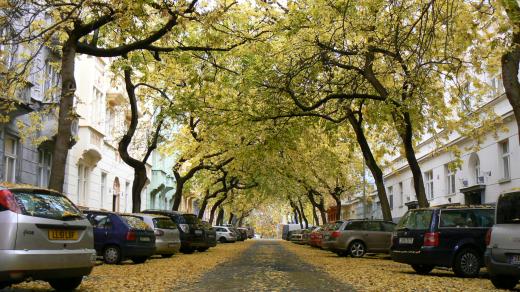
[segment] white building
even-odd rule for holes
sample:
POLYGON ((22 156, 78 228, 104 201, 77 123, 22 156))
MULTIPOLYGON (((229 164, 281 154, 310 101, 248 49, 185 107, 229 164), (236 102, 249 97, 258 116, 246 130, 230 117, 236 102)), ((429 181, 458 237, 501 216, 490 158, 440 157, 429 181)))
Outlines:
MULTIPOLYGON (((128 102, 124 88, 121 84, 112 82, 109 69, 105 59, 81 55, 76 58, 75 76, 77 85, 75 103, 79 118, 78 141, 69 152, 66 168, 64 191, 74 203, 85 207, 125 212, 131 212, 132 208, 131 192, 134 170, 123 162, 117 150, 117 141, 121 134, 126 130, 128 122, 128 102)), ((147 188, 144 188, 142 198, 142 207, 147 206, 146 198, 147 188)), ((152 176, 150 171, 148 177, 152 176)))
MULTIPOLYGON (((439 149, 433 138, 425 140, 416 147, 416 153, 423 175, 427 196, 431 206, 453 203, 468 204, 480 204, 495 203, 499 195, 505 192, 520 188, 520 146, 518 142, 518 129, 513 115, 512 108, 504 94, 501 94, 484 105, 485 108, 492 108, 498 116, 502 118, 508 132, 494 131, 486 134, 481 144, 474 150, 477 143, 473 138, 461 136, 457 133, 451 134, 443 146, 456 146, 461 151, 462 165, 460 169, 453 170, 448 165, 457 158, 453 153, 439 149)), ((384 179, 394 219, 402 217, 408 208, 416 204, 416 200, 411 171, 404 157, 399 157, 391 161, 391 165, 385 171, 384 179)))

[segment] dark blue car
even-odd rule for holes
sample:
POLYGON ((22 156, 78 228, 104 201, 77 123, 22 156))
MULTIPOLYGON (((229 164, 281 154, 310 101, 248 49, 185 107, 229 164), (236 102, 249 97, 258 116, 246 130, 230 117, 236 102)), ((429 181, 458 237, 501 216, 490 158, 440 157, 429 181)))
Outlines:
POLYGON ((460 277, 477 277, 483 264, 483 256, 486 248, 485 239, 487 231, 494 223, 494 208, 487 206, 446 206, 411 210, 404 215, 397 226, 392 239, 391 256, 394 261, 410 264, 415 271, 420 274, 428 274, 435 266, 452 268, 455 274, 460 277))
POLYGON ((126 259, 130 259, 135 263, 144 263, 155 251, 155 238, 154 231, 144 222, 136 216, 102 211, 83 211, 93 226, 94 238, 94 244, 96 251, 99 256, 103 256, 104 262, 108 264, 117 264, 126 259))

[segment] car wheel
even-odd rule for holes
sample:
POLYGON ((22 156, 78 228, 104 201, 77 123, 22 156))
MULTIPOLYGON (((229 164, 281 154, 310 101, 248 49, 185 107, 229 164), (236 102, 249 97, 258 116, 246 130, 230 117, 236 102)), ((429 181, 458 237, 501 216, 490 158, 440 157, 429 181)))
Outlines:
POLYGON ((160 255, 164 258, 170 258, 174 255, 172 254, 162 254, 160 255))
POLYGON ((132 257, 131 260, 136 264, 141 264, 145 262, 148 258, 149 257, 140 256, 138 257, 132 257))
POLYGON ((198 248, 197 251, 201 252, 205 252, 206 251, 210 248, 207 247, 201 247, 203 248, 198 248))
POLYGON ((74 290, 81 284, 83 277, 73 277, 71 278, 65 278, 49 280, 48 282, 52 288, 53 288, 57 291, 70 291, 74 290))
POLYGON ((0 290, 9 286, 10 284, 6 282, 0 282, 0 290))
POLYGON ((363 257, 366 252, 366 248, 363 242, 359 241, 354 241, 349 245, 349 249, 348 250, 350 255, 354 258, 358 258, 363 257))
POLYGON ((418 265, 411 265, 413 269, 414 269, 416 273, 422 275, 426 275, 430 273, 434 268, 434 266, 432 265, 416 264, 418 265))
POLYGON ((496 288, 500 289, 504 289, 511 290, 515 288, 519 281, 517 278, 509 276, 491 276, 491 281, 496 288))
POLYGON ((220 237, 222 238, 219 238, 219 242, 222 243, 226 243, 227 241, 228 240, 224 237, 220 237))
POLYGON ((466 278, 473 277, 477 277, 479 273, 481 265, 481 260, 480 256, 476 250, 470 249, 464 249, 457 254, 454 261, 453 268, 454 273, 458 276, 466 278))
POLYGON ((120 249, 116 246, 109 246, 105 248, 103 255, 104 262, 107 264, 119 264, 121 261, 121 254, 120 249))

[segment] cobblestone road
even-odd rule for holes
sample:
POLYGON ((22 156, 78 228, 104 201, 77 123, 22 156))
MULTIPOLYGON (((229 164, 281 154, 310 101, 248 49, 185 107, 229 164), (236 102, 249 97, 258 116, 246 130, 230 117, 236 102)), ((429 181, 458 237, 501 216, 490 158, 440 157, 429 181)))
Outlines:
POLYGON ((354 291, 351 287, 333 279, 327 274, 300 260, 298 256, 287 250, 281 241, 257 240, 250 247, 237 258, 218 266, 204 274, 199 282, 194 285, 176 288, 175 291, 354 291))

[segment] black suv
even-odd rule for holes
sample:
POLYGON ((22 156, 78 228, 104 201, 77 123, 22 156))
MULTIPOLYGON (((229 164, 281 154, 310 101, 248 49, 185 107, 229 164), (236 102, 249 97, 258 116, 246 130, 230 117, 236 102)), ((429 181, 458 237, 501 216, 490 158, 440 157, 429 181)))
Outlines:
POLYGON ((171 218, 177 224, 180 235, 181 243, 180 251, 187 254, 192 253, 196 250, 201 252, 205 251, 214 245, 211 240, 207 240, 209 234, 200 220, 193 214, 187 214, 175 211, 167 210, 160 210, 150 209, 142 211, 142 213, 163 215, 171 218))
POLYGON ((477 277, 483 264, 483 257, 486 247, 485 240, 487 231, 494 223, 494 208, 490 206, 445 206, 410 210, 403 216, 397 226, 392 239, 391 256, 394 261, 410 264, 415 271, 420 274, 427 274, 436 266, 452 268, 456 275, 462 277, 477 277))

